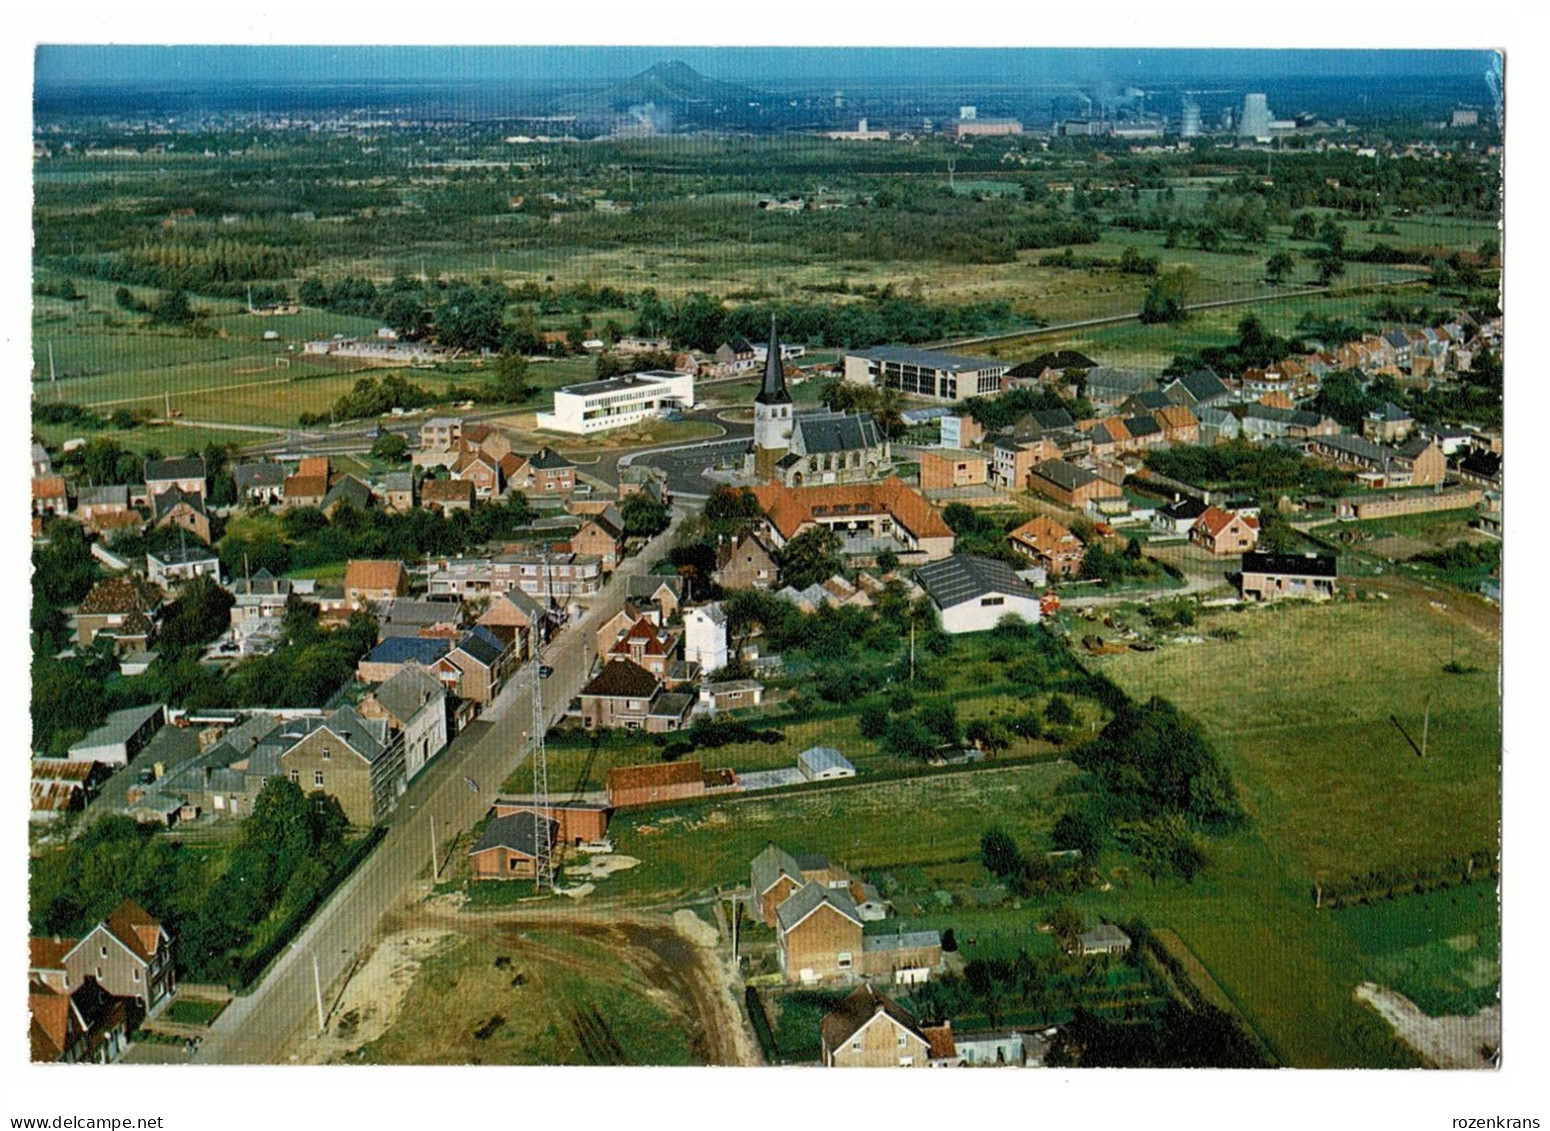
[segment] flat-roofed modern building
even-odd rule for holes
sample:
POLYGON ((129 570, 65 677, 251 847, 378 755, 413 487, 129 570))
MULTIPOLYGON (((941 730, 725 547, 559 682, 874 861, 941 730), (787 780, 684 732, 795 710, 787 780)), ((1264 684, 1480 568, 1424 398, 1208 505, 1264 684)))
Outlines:
POLYGON ((691 408, 694 402, 694 378, 692 374, 663 370, 651 370, 563 387, 555 392, 553 412, 537 414, 537 427, 574 434, 588 434, 629 425, 665 412, 691 408))
POLYGON ((903 347, 883 347, 845 355, 844 380, 849 383, 893 388, 908 394, 935 399, 952 401, 999 393, 1003 377, 1010 367, 1002 361, 903 347))

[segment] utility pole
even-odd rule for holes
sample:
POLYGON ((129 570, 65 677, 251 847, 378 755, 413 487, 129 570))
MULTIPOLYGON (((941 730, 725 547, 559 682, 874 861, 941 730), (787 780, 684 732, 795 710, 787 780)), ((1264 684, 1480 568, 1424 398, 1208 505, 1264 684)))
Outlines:
POLYGON ((915 655, 915 623, 912 618, 910 626, 910 682, 912 686, 915 678, 915 668, 916 664, 915 655))
POLYGON ((51 382, 57 381, 57 376, 55 366, 53 347, 52 341, 49 341, 48 346, 50 377, 51 382))
POLYGON ((315 950, 312 957, 316 1003, 318 1018, 318 1032, 321 1036, 326 1031, 326 1019, 321 987, 319 964, 317 955, 315 950))
POLYGON ((433 875, 433 883, 439 882, 439 862, 434 813, 430 813, 430 850, 433 875))
POLYGON ((1431 696, 1429 695, 1426 701, 1423 722, 1423 735, 1421 747, 1421 759, 1425 759, 1428 741, 1429 725, 1429 719, 1431 696))

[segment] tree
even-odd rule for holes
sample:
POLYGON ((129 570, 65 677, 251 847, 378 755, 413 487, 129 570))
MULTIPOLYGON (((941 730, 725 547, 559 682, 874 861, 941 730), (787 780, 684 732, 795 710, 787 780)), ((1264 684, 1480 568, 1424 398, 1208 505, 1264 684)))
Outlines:
POLYGON ((1327 219, 1318 227, 1318 238, 1320 242, 1324 243, 1329 252, 1336 256, 1342 255, 1344 248, 1345 232, 1344 228, 1332 219, 1327 219))
POLYGON ((920 709, 919 716, 922 725, 944 744, 954 744, 958 742, 960 734, 956 708, 951 702, 938 701, 927 704, 920 709))
POLYGON ((1295 268, 1295 260, 1287 251, 1279 251, 1271 256, 1267 261, 1266 268, 1266 275, 1267 281, 1273 284, 1280 284, 1290 275, 1295 268))
POLYGON ((830 527, 815 526, 791 539, 777 554, 782 579, 791 586, 801 589, 828 579, 840 571, 843 566, 840 537, 830 527))
POLYGON ((179 290, 165 294, 151 307, 150 314, 152 323, 185 326, 195 322, 196 315, 185 292, 179 290))
POLYGON ((1105 834, 1105 827, 1099 818, 1089 809, 1075 809, 1063 813, 1057 821, 1052 832, 1052 843, 1057 850, 1075 850, 1081 852, 1084 859, 1089 861, 1096 857, 1101 849, 1105 834))
POLYGON ((1149 289, 1144 300, 1140 318, 1143 323, 1175 323, 1185 321, 1189 315, 1186 306, 1190 275, 1187 268, 1179 268, 1158 279, 1149 289))
POLYGON ((371 449, 372 456, 390 463, 398 463, 410 457, 410 446, 407 439, 400 433, 387 431, 377 438, 371 449))
POLYGON ((1294 239, 1311 241, 1317 238, 1317 217, 1311 212, 1306 211, 1297 214, 1293 220, 1291 234, 1294 239))
POLYGON ((916 718, 906 715, 896 715, 890 719, 881 745, 900 759, 924 761, 931 758, 937 753, 938 743, 935 736, 916 718))
POLYGON ((1057 693, 1051 697, 1044 710, 1044 719, 1052 725, 1061 726, 1070 726, 1075 720, 1075 713, 1069 702, 1062 696, 1057 693))
POLYGON ((1318 283, 1322 286, 1329 286, 1335 279, 1345 275, 1345 265, 1343 257, 1339 252, 1327 249, 1315 253, 1312 257, 1318 268, 1318 283))
POLYGON ((166 607, 158 635, 158 644, 169 649, 191 648, 206 644, 220 636, 230 626, 230 611, 235 603, 235 596, 207 575, 200 575, 187 582, 180 591, 178 597, 166 607))
POLYGON ((523 353, 509 350, 501 354, 494 386, 496 395, 500 400, 511 403, 520 403, 527 400, 537 391, 537 387, 528 381, 529 363, 523 353))
POLYGON ((990 872, 998 877, 1007 878, 1019 872, 1023 865, 1023 855, 1012 837, 999 827, 995 826, 985 832, 981 838, 980 853, 981 861, 990 872))
POLYGON ((885 707, 877 703, 868 703, 861 708, 857 719, 859 733, 865 738, 873 740, 880 739, 887 731, 889 716, 885 707))
POLYGON ((663 503, 644 492, 635 492, 625 499, 620 506, 620 512, 623 519, 626 536, 651 537, 666 529, 670 522, 667 508, 663 503))
POLYGON ((1085 921, 1080 911, 1067 900, 1058 905, 1051 915, 1050 925, 1054 936, 1069 947, 1085 929, 1085 921))

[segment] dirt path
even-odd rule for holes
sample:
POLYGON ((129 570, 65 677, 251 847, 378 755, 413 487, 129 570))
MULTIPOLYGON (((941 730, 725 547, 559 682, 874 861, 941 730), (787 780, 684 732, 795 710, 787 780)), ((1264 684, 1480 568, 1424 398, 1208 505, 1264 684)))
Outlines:
POLYGON ((332 1063, 385 1033, 398 1015, 423 960, 454 945, 459 937, 454 931, 439 929, 400 930, 383 939, 362 967, 350 979, 331 1014, 328 1033, 306 1043, 298 1058, 302 1063, 332 1063))
POLYGON ((1501 1017, 1499 1005, 1488 1006, 1472 1016, 1429 1017, 1407 998, 1393 990, 1369 982, 1358 985, 1354 996, 1373 1007, 1393 1028, 1400 1039, 1416 1051, 1432 1067, 1451 1069, 1495 1069, 1501 1043, 1501 1017))

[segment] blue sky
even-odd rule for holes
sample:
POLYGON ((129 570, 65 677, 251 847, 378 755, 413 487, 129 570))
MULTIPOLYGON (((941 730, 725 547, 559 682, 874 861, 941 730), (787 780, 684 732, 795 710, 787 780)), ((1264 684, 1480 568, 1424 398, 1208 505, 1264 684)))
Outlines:
POLYGON ((1164 81, 1194 77, 1244 80, 1305 75, 1383 78, 1422 75, 1445 77, 1483 75, 1495 57, 1488 51, 1359 50, 1129 49, 834 48, 663 46, 630 47, 160 46, 42 45, 36 51, 36 77, 39 85, 236 83, 517 80, 589 82, 625 77, 664 59, 682 59, 707 75, 766 87, 786 82, 859 80, 908 74, 921 82, 1018 82, 1164 81))

